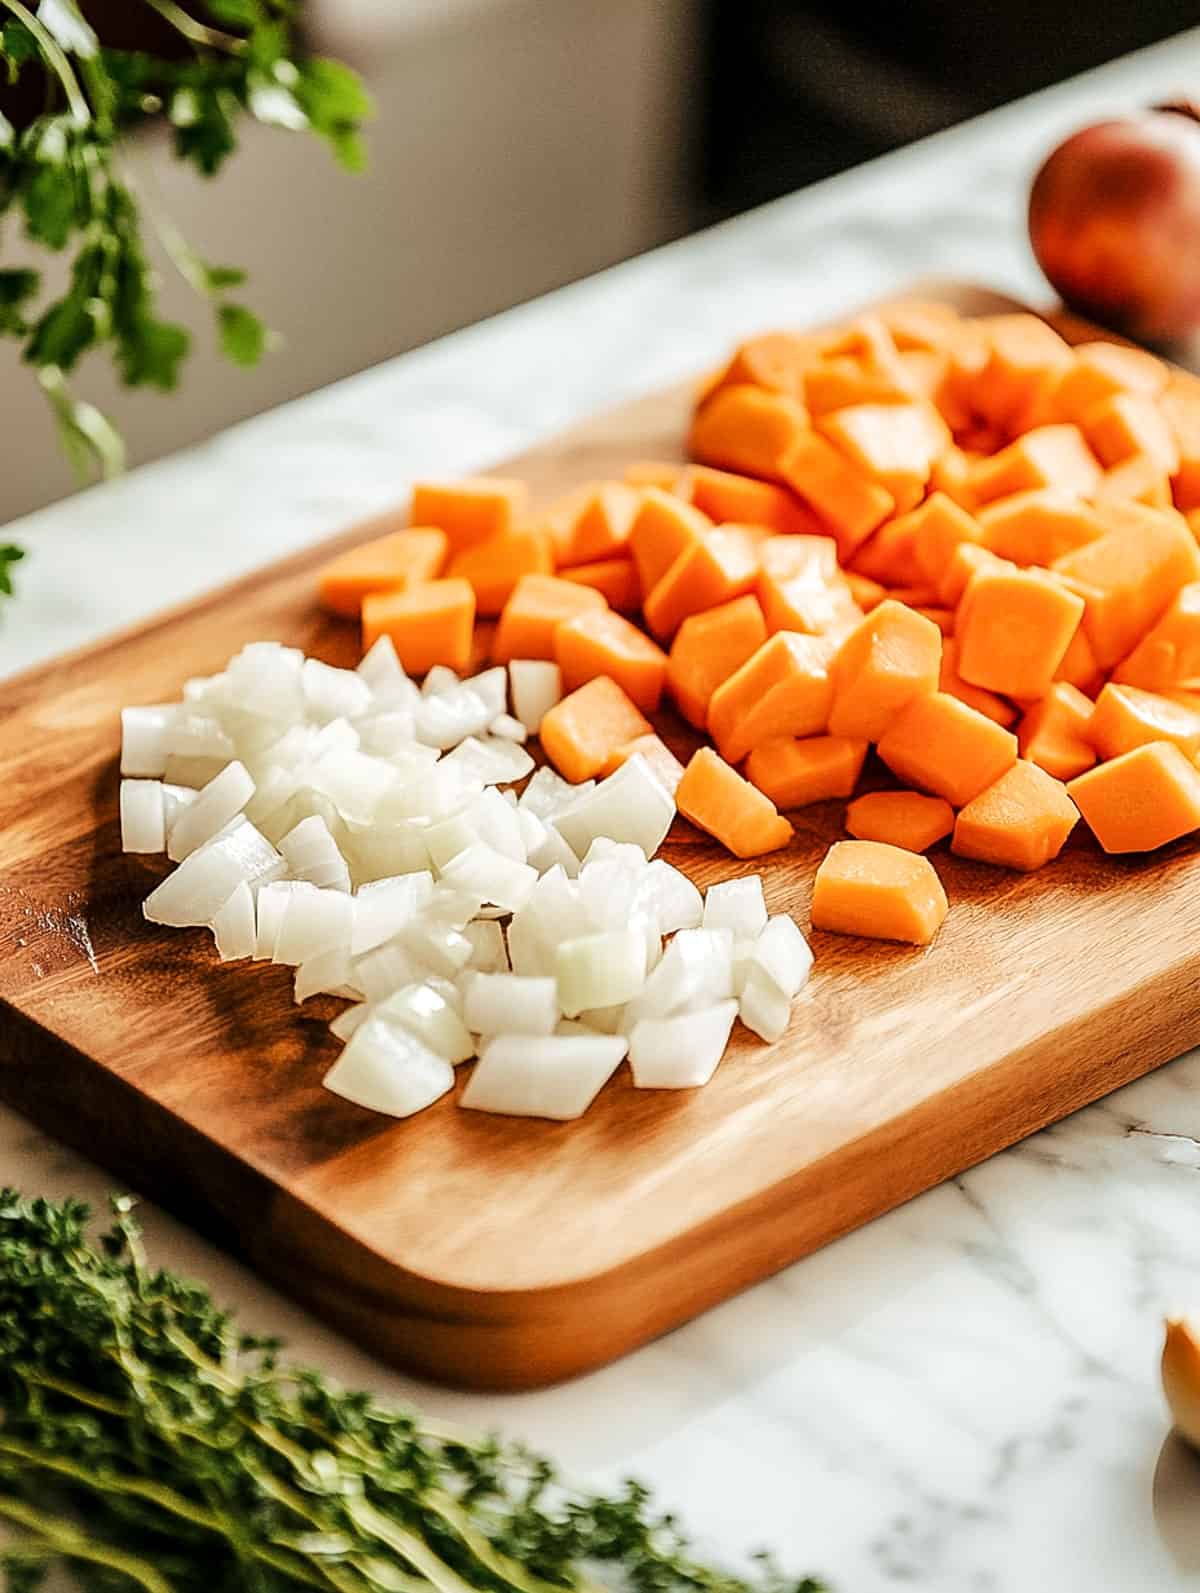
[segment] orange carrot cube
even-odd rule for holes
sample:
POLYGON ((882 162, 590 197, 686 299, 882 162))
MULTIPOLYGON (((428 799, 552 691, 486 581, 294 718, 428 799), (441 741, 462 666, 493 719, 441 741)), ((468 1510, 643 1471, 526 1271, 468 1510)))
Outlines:
POLYGON ((566 565, 586 564, 624 554, 634 520, 641 505, 641 492, 627 483, 606 481, 597 484, 581 503, 559 557, 559 563, 566 565))
POLYGON ((607 676, 598 676, 564 697, 543 716, 538 737, 547 756, 564 778, 573 783, 579 783, 601 774, 613 753, 637 738, 654 733, 652 727, 618 684, 607 676))
POLYGON ((958 812, 951 849, 958 855, 1025 872, 1036 870, 1058 856, 1080 815, 1064 784, 1033 762, 1019 761, 958 812))
POLYGON ((1078 427, 1067 423, 1037 427, 990 457, 979 461, 971 470, 970 485, 977 503, 982 504, 997 498, 1024 491, 1053 487, 1082 496, 1090 496, 1100 481, 1101 469, 1078 427))
POLYGON ((1181 588, 1164 614, 1113 672, 1114 681, 1138 686, 1155 692, 1175 689, 1200 690, 1200 583, 1192 583, 1181 588))
POLYGON ((1000 695, 965 681, 959 673, 957 665, 958 643, 955 637, 947 635, 944 639, 938 686, 939 690, 957 698, 1003 727, 1011 726, 1017 717, 1017 711, 1000 695))
POLYGON ((915 697, 900 711, 877 745, 880 757, 902 781, 946 799, 955 807, 962 807, 1003 774, 1017 759, 1017 740, 1014 734, 947 693, 936 692, 915 697))
POLYGON ((915 697, 936 691, 943 639, 936 625, 907 607, 888 599, 872 610, 840 644, 832 669, 832 698, 827 725, 832 735, 878 741, 901 709, 915 697))
POLYGON ((711 520, 695 506, 665 491, 651 487, 643 490, 640 507, 630 529, 628 547, 637 568, 643 599, 650 593, 681 553, 701 541, 713 528, 711 520))
POLYGON ((1039 570, 982 570, 972 578, 957 609, 957 671, 970 683, 1020 699, 1038 698, 1047 692, 1084 614, 1084 599, 1039 570))
POLYGON ((1058 558, 1101 537, 1105 528, 1093 510, 1060 488, 1046 488, 1021 492, 994 500, 980 511, 979 520, 985 546, 998 557, 1023 566, 1035 565, 1048 566, 1058 558))
POLYGON ((818 430, 860 470, 876 480, 892 497, 898 511, 908 510, 922 499, 934 462, 953 440, 945 422, 931 403, 907 403, 857 404, 827 414, 818 423, 818 430))
MULTIPOLYGON (((434 528, 409 528, 392 531, 352 548, 325 564, 318 573, 318 591, 321 603, 334 613, 357 618, 364 598, 371 593, 398 589, 414 583, 430 580, 438 575, 445 561, 448 545, 445 533, 434 528)), ((390 513, 363 522, 357 530, 370 531, 392 522, 396 516, 390 513)))
POLYGON ((630 558, 616 557, 564 568, 559 572, 562 579, 589 587, 601 593, 611 608, 620 613, 633 614, 640 608, 640 585, 635 564, 630 558))
POLYGON ((815 876, 811 914, 814 929, 920 945, 932 942, 949 908, 942 884, 928 859, 907 850, 873 840, 853 840, 834 843, 823 860, 815 876))
POLYGON ((699 465, 690 466, 682 486, 691 503, 715 522, 760 526, 781 534, 819 533, 822 528, 815 514, 787 488, 752 477, 699 465))
POLYGON ((858 781, 869 746, 865 741, 825 736, 803 738, 778 738, 762 742, 752 749, 746 761, 746 777, 780 809, 794 808, 820 801, 849 796, 858 781))
POLYGON ((1029 708, 1018 726, 1017 735, 1021 757, 1035 764, 1059 781, 1069 781, 1094 766, 1097 753, 1085 734, 1093 711, 1093 702, 1082 692, 1065 681, 1055 682, 1047 694, 1029 708))
POLYGON ((846 815, 846 827, 850 835, 859 839, 880 842, 920 854, 953 831, 955 820, 954 809, 943 799, 909 791, 879 791, 865 794, 849 804, 846 815))
POLYGON ((689 615, 728 601, 754 589, 759 569, 758 538, 747 528, 726 526, 710 532, 682 551, 644 600, 643 613, 649 629, 661 639, 669 639, 689 615))
POLYGON ((755 746, 767 740, 815 735, 825 730, 833 693, 830 666, 835 647, 827 639, 783 631, 775 634, 713 692, 708 708, 707 727, 723 757, 730 763, 740 762, 755 746))
POLYGON ((527 511, 528 489, 525 482, 511 479, 479 477, 450 482, 419 482, 413 486, 411 515, 414 526, 437 526, 446 533, 451 550, 455 551, 494 536, 512 531, 527 511))
POLYGON ((476 596, 469 582, 460 578, 442 578, 399 590, 367 594, 362 603, 363 646, 367 650, 384 634, 391 638, 402 666, 409 674, 422 675, 438 663, 464 674, 471 662, 476 596))
POLYGON ((1167 844, 1200 828, 1200 771, 1176 745, 1155 741, 1102 764, 1071 781, 1066 789, 1104 851, 1113 854, 1149 851, 1167 844))
POLYGON ((1099 402, 1087 412, 1081 424, 1088 443, 1103 465, 1112 467, 1138 454, 1157 460, 1168 476, 1178 472, 1180 461, 1179 449, 1168 422, 1155 399, 1147 395, 1127 392, 1115 394, 1099 402))
POLYGON ((683 716, 698 729, 705 729, 710 701, 716 689, 736 671, 768 639, 765 621, 757 598, 749 594, 690 616, 682 622, 673 642, 667 665, 667 688, 683 716))
POLYGON ((1084 736, 1102 760, 1114 759, 1140 746, 1156 742, 1171 742, 1193 760, 1200 749, 1200 711, 1179 701, 1134 686, 1109 683, 1100 692, 1084 730, 1084 736))
POLYGON ((698 750, 687 765, 675 795, 678 811, 695 825, 718 840, 739 858, 754 857, 786 846, 794 832, 789 822, 780 816, 768 798, 742 777, 710 748, 705 747, 698 750))
POLYGON ((534 574, 521 577, 503 608, 492 644, 492 658, 500 664, 513 659, 554 659, 554 633, 560 624, 584 612, 604 610, 607 606, 602 595, 591 588, 553 576, 534 574))
POLYGON ((655 643, 627 619, 608 609, 598 609, 579 614, 559 625, 554 634, 554 654, 561 670, 564 687, 569 691, 600 675, 610 676, 638 707, 648 714, 659 707, 666 676, 667 656, 655 643))
POLYGON ((843 557, 847 557, 892 514, 895 505, 892 495, 857 468, 828 440, 813 431, 801 436, 781 461, 780 470, 784 481, 812 506, 836 536, 843 557))
POLYGON ((475 591, 477 612, 486 616, 497 615, 507 602, 519 580, 527 574, 552 574, 554 566, 551 538, 548 532, 540 529, 503 533, 464 548, 453 556, 447 574, 468 580, 475 591))
POLYGON ((688 446, 690 455, 701 463, 770 480, 780 480, 782 462, 808 427, 808 414, 803 404, 793 397, 746 384, 720 387, 693 417, 688 446))

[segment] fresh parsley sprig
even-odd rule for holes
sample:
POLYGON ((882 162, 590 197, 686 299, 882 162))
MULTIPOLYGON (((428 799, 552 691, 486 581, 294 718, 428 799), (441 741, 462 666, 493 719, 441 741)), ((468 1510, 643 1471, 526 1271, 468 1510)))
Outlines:
POLYGON ((654 1515, 645 1489, 633 1483, 608 1496, 563 1487, 549 1462, 520 1446, 470 1438, 364 1394, 336 1389, 319 1371, 287 1365, 276 1340, 243 1334, 202 1286, 149 1266, 126 1198, 113 1201, 115 1224, 97 1246, 87 1239, 88 1208, 76 1201, 53 1202, 0 1190, 0 1518, 14 1534, 0 1549, 8 1593, 31 1593, 50 1564, 66 1563, 88 1593, 215 1593, 284 1593, 307 1588, 345 1593, 599 1593, 616 1580, 634 1593, 822 1593, 814 1580, 788 1581, 765 1558, 753 1583, 699 1562, 671 1518, 654 1515))
MULTIPOLYGON (((44 110, 20 129, 0 111, 0 221, 9 216, 35 245, 72 256, 66 290, 47 294, 42 272, 25 265, 0 267, 0 336, 17 339, 54 416, 66 452, 80 472, 112 475, 124 462, 123 442, 107 416, 75 395, 68 380, 88 353, 107 349, 126 385, 173 389, 191 342, 186 327, 158 316, 156 278, 146 254, 144 221, 153 226, 176 270, 211 307, 221 350, 235 363, 252 366, 272 344, 272 336, 252 310, 234 296, 246 279, 238 268, 207 262, 136 190, 120 159, 121 137, 153 117, 165 116, 171 125, 175 154, 205 176, 214 176, 237 147, 239 123, 246 117, 291 131, 310 130, 325 140, 342 166, 357 171, 364 165, 362 127, 373 107, 357 75, 338 61, 300 56, 295 49, 296 0, 204 0, 202 18, 172 0, 138 0, 169 24, 182 43, 178 59, 104 46, 72 0, 0 0, 0 81, 15 87, 35 78, 44 91, 44 110)), ((7 566, 0 554, 0 592, 7 566)))

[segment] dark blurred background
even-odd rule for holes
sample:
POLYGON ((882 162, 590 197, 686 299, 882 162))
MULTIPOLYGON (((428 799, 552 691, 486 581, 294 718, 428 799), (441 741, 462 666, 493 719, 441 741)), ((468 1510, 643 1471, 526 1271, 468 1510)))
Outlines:
POLYGON ((1098 0, 899 0, 889 5, 849 5, 843 0, 710 0, 705 21, 705 83, 697 174, 700 197, 716 216, 736 213, 1199 23, 1198 0, 1098 0))
MULTIPOLYGON (((136 464, 212 434, 224 426, 602 268, 1199 23, 1200 0, 895 0, 886 6, 826 0, 304 0, 304 28, 313 49, 347 59, 362 72, 378 104, 366 176, 346 177, 312 139, 251 127, 219 180, 207 184, 176 167, 163 129, 152 125, 131 141, 127 164, 154 207, 167 211, 204 257, 249 268, 248 299, 282 335, 282 349, 252 372, 233 372, 214 352, 206 313, 163 259, 163 308, 197 332, 183 388, 174 396, 122 390, 103 363, 85 365, 77 385, 122 424, 136 464)), ((74 483, 14 341, 0 342, 0 418, 21 444, 0 459, 0 523, 72 490, 74 483)), ((84 9, 110 43, 166 49, 173 38, 145 0, 82 0, 84 9)), ((25 246, 14 227, 0 241, 0 259, 18 264, 25 246)), ((22 110, 0 88, 0 102, 16 118, 22 110)), ((41 97, 34 92, 23 110, 36 115, 41 97)), ((201 16, 205 0, 180 0, 201 16)))

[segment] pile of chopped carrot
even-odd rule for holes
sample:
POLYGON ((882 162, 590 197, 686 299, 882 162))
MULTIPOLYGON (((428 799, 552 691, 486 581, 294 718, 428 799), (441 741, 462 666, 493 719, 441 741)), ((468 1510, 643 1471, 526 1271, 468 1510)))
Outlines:
POLYGON ((1144 853, 1200 829, 1200 383, 1138 349, 1100 342, 1071 347, 1041 319, 1018 314, 964 320, 944 304, 905 303, 826 332, 772 333, 750 339, 700 388, 688 438, 691 464, 639 460, 618 480, 592 482, 535 509, 521 481, 493 479, 417 485, 409 523, 355 547, 320 572, 320 597, 335 614, 361 615, 365 644, 387 633, 409 671, 468 666, 478 616, 495 617, 492 658, 555 660, 567 694, 542 722, 543 751, 569 780, 588 780, 641 751, 675 794, 679 812, 742 858, 787 846, 794 829, 779 810, 847 798, 846 830, 818 872, 812 920, 817 927, 924 943, 945 916, 945 896, 924 851, 944 839, 962 857, 1027 872, 1055 859, 1080 818, 1106 853, 1144 853), (682 769, 650 721, 665 700, 708 740, 682 769), (855 797, 865 767, 873 789, 855 797))

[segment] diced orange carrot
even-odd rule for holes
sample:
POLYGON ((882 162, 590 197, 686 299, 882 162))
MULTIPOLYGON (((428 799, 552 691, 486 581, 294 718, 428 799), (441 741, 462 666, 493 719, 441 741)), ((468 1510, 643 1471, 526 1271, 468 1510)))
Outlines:
POLYGON ((508 600, 519 579, 528 574, 552 574, 554 565, 550 534, 542 530, 506 532, 464 548, 453 556, 447 574, 468 580, 475 591, 477 613, 486 616, 497 615, 508 600))
MULTIPOLYGON (((318 592, 322 604, 332 612, 356 618, 360 615, 362 599, 370 593, 397 589, 436 577, 445 562, 448 544, 444 531, 430 528, 409 528, 392 531, 351 549, 325 564, 318 573, 318 592)), ((362 523, 358 529, 368 531, 393 520, 394 515, 387 514, 362 523)))
POLYGON ((842 557, 848 557, 894 510, 892 495, 848 461, 838 449, 814 431, 802 435, 782 460, 780 468, 785 482, 814 508, 836 535, 842 557))
POLYGON ((720 388, 693 417, 688 444, 690 456, 702 463, 771 480, 780 479, 782 461, 807 429, 807 410, 797 399, 745 384, 720 388))
POLYGON ((1168 423, 1179 455, 1179 465, 1173 479, 1173 493, 1176 506, 1185 511, 1200 507, 1200 392, 1191 385, 1172 380, 1158 400, 1168 423))
POLYGON ((1050 565, 1056 559, 1099 538, 1104 532, 1104 526, 1090 507, 1060 488, 1044 488, 1021 492, 994 500, 982 509, 979 516, 985 546, 999 557, 1021 565, 1050 565))
POLYGON ((1090 698, 1095 695, 1103 681, 1103 673, 1098 664, 1085 628, 1081 625, 1076 631, 1056 672, 1055 681, 1072 685, 1090 698))
POLYGON ((864 614, 870 611, 885 599, 887 590, 884 585, 857 571, 846 570, 844 576, 852 596, 864 614))
POLYGON ((1096 752, 1084 734, 1093 710, 1092 700, 1068 682, 1055 682, 1047 694, 1029 708, 1021 720, 1017 733, 1021 757, 1037 765, 1060 781, 1068 781, 1090 769, 1096 763, 1096 752))
POLYGON ((811 914, 813 928, 923 946, 931 942, 946 917, 948 903, 941 883, 929 860, 908 850, 873 840, 853 840, 834 843, 820 865, 815 876, 811 914))
POLYGON ((554 659, 554 633, 559 624, 582 613, 607 608, 602 594, 591 588, 553 576, 528 574, 519 580, 502 611, 492 644, 492 656, 496 662, 503 663, 513 659, 554 659))
POLYGON ((1161 361, 1143 350, 1105 342, 1095 342, 1077 346, 1073 351, 1073 360, 1060 376, 1054 392, 1054 404, 1059 419, 1078 424, 1097 403, 1118 393, 1135 392, 1153 396, 1160 392, 1166 381, 1167 372, 1161 361))
POLYGON ((405 671, 420 676, 439 663, 463 674, 471 662, 476 597, 470 583, 460 578, 444 578, 410 586, 402 590, 367 594, 362 603, 363 646, 367 650, 384 634, 390 637, 405 671))
POLYGON ((963 448, 955 444, 945 450, 934 464, 930 477, 930 492, 941 492, 969 512, 974 511, 975 501, 969 483, 974 460, 963 448))
POLYGON ((1083 625, 1100 669, 1109 669, 1130 652, 1168 608, 1179 589, 1200 576, 1200 553, 1185 520, 1171 512, 1154 510, 1138 504, 1108 504, 1097 508, 1110 530, 1102 538, 1056 560, 1052 568, 1086 601, 1083 625))
POLYGON ((958 607, 956 624, 958 673, 969 683, 1019 699, 1034 699, 1046 694, 1084 614, 1084 599, 1037 568, 1006 571, 982 569, 970 580, 958 607))
POLYGON ((845 355, 828 357, 810 366, 804 376, 804 398, 811 415, 821 416, 852 405, 867 403, 903 402, 914 396, 914 381, 895 353, 890 360, 882 363, 872 358, 863 359, 845 355))
POLYGON ((761 545, 757 592, 769 632, 792 630, 816 635, 855 623, 862 615, 838 569, 836 544, 831 538, 811 536, 779 536, 766 539, 761 545))
POLYGON ((710 748, 704 747, 696 751, 686 768, 675 795, 678 811, 698 827, 717 839, 739 858, 754 857, 786 846, 794 833, 791 824, 780 816, 770 800, 742 777, 710 748))
POLYGON ((1010 435, 1029 428, 1032 416, 1072 361, 1071 351, 1064 339, 1040 318, 1027 314, 989 316, 985 329, 990 352, 971 393, 975 410, 988 424, 1010 435))
POLYGON ((1139 686, 1150 691, 1166 691, 1171 689, 1200 690, 1200 583, 1192 583, 1181 589, 1159 621, 1146 633, 1136 647, 1113 671, 1114 681, 1139 686))
POLYGON ((544 752, 564 778, 577 784, 601 774, 613 752, 637 738, 654 733, 652 727, 618 684, 607 676, 598 676, 564 697, 542 717, 539 736, 544 752))
POLYGON ((685 618, 677 632, 670 651, 667 670, 667 688, 683 716, 698 729, 705 728, 711 698, 718 687, 734 673, 767 639, 765 620, 756 597, 749 594, 685 618))
POLYGON ((643 490, 641 505, 630 530, 628 546, 638 572, 643 599, 648 595, 682 552, 701 541, 713 527, 710 518, 694 506, 667 492, 651 487, 643 490))
POLYGON ((621 613, 635 613, 640 606, 641 589, 636 567, 630 558, 615 557, 561 569, 562 579, 595 589, 603 595, 611 608, 621 613))
POLYGON ((964 542, 978 544, 983 541, 983 531, 973 516, 941 491, 934 491, 912 514, 913 531, 912 558, 916 573, 927 582, 936 584, 940 581, 958 545, 964 542))
POLYGON ((669 493, 677 493, 681 491, 690 472, 690 467, 682 461, 637 460, 627 465, 623 474, 628 484, 637 488, 654 487, 669 493))
POLYGON ((1017 759, 1018 747, 1015 735, 949 694, 937 692, 916 696, 898 714, 878 742, 878 755, 902 781, 944 798, 957 808, 963 806, 996 780, 1017 759))
POLYGON ((625 554, 633 522, 641 505, 641 492, 625 482, 605 481, 597 484, 584 500, 572 525, 565 545, 561 548, 558 562, 564 565, 585 564, 625 554))
POLYGON ((882 366, 893 365, 898 351, 890 329, 884 319, 877 313, 869 312, 832 328, 821 335, 818 348, 823 358, 846 356, 882 366))
POLYGON ((1134 454, 1120 463, 1106 470, 1094 495, 1097 502, 1137 501, 1157 508, 1170 508, 1173 502, 1170 480, 1160 461, 1143 454, 1134 454))
POLYGON ((891 403, 854 405, 829 413, 817 422, 819 431, 861 471, 878 482, 891 495, 897 511, 904 512, 914 507, 924 494, 934 462, 952 441, 949 429, 934 406, 923 402, 904 404, 891 403))
POLYGON ((1101 469, 1078 427, 1064 423, 1040 427, 1028 432, 989 458, 980 461, 973 467, 970 478, 971 489, 979 505, 1015 493, 1055 486, 1069 493, 1088 497, 1100 481, 1101 469))
POLYGON ((853 570, 887 587, 901 586, 916 579, 914 548, 917 525, 913 512, 886 522, 851 554, 853 570))
POLYGON ((738 762, 757 745, 766 740, 817 735, 826 728, 832 694, 830 666, 835 647, 828 639, 784 631, 776 633, 717 688, 709 703, 707 727, 723 757, 732 764, 738 762))
POLYGON ((600 483, 596 482, 585 482, 565 493, 540 509, 532 513, 528 521, 529 526, 546 531, 550 535, 557 564, 570 544, 575 523, 581 510, 589 501, 600 483))
POLYGON ((916 605, 916 611, 938 626, 944 638, 951 637, 954 633, 956 613, 955 609, 931 605, 916 605))
POLYGON ((820 340, 816 335, 787 332, 768 332, 751 337, 738 347, 723 376, 722 385, 748 384, 794 397, 802 397, 804 371, 819 356, 820 340))
POLYGON ((692 503, 714 522, 761 526, 781 534, 819 534, 822 528, 815 514, 787 488, 749 476, 701 465, 692 465, 682 485, 692 503))
POLYGON ((667 791, 673 796, 683 775, 683 766, 658 735, 651 733, 636 737, 616 748, 610 753, 600 772, 604 777, 614 772, 631 757, 639 755, 644 759, 651 771, 667 791))
POLYGON ((944 350, 913 348, 900 351, 898 362, 904 372, 906 381, 915 394, 932 402, 942 386, 949 363, 949 354, 944 350))
POLYGON ((980 318, 962 320, 951 336, 947 351, 948 355, 946 371, 933 400, 961 443, 964 434, 980 424, 974 401, 974 395, 982 371, 990 356, 990 346, 980 318))
POLYGON ((1154 850, 1200 828, 1200 772, 1178 747, 1168 742, 1156 742, 1136 749, 1097 767, 1071 781, 1066 789, 1104 851, 1115 854, 1154 850))
POLYGON ((764 741, 752 749, 746 761, 746 777, 780 809, 795 808, 819 801, 850 796, 857 782, 868 750, 866 741, 824 736, 803 738, 780 738, 764 741))
POLYGON ((1017 716, 1017 711, 999 695, 964 681, 957 669, 958 641, 951 635, 944 635, 938 690, 957 698, 1003 727, 1011 726, 1017 716))
POLYGON ((914 611, 889 599, 880 604, 843 640, 833 664, 832 697, 828 721, 829 730, 834 735, 878 741, 898 713, 912 698, 936 692, 943 639, 936 625, 914 611))
POLYGON ((1102 400, 1086 412, 1081 425, 1089 445, 1105 467, 1112 467, 1139 453, 1156 459, 1169 476, 1176 473, 1180 464, 1179 450, 1168 422, 1154 398, 1143 394, 1119 393, 1102 400))
POLYGON ((600 675, 609 675, 637 706, 647 713, 655 712, 659 705, 666 676, 667 656, 655 643, 627 619, 605 607, 580 614, 558 626, 554 636, 554 654, 562 673, 563 684, 569 691, 600 675))
POLYGON ((1139 746, 1161 741, 1172 743, 1192 759, 1200 749, 1200 711, 1183 703, 1135 686, 1107 683, 1100 692, 1083 733, 1102 760, 1113 759, 1139 746))
POLYGON ((907 791, 881 791, 864 794, 849 804, 846 814, 846 828, 850 835, 859 839, 880 842, 919 854, 952 832, 955 822, 954 809, 944 799, 907 791))
POLYGON ((1066 786, 1035 763, 1019 760, 959 812, 955 823, 952 849, 957 855, 1025 872, 1035 871, 1057 856, 1080 818, 1066 786))
POLYGON ((724 526, 709 533, 682 551, 643 601, 643 614, 649 629, 663 641, 672 637, 684 619, 692 614, 728 601, 755 589, 759 565, 758 550, 759 540, 747 528, 724 526))
POLYGON ((918 350, 935 351, 944 349, 952 344, 960 322, 958 312, 945 302, 937 301, 904 300, 892 305, 885 306, 878 311, 878 318, 890 333, 897 349, 901 351, 918 350))
POLYGON ((885 595, 890 599, 916 609, 921 609, 937 605, 939 593, 936 587, 925 585, 890 587, 885 595))
POLYGON ((528 488, 524 481, 500 478, 478 477, 449 482, 419 482, 413 486, 411 515, 414 526, 437 526, 446 533, 451 550, 455 551, 514 529, 528 508, 528 488))
POLYGON ((957 606, 971 580, 982 570, 1012 570, 1016 567, 980 545, 964 542, 955 548, 939 582, 938 592, 942 603, 949 606, 957 606))

